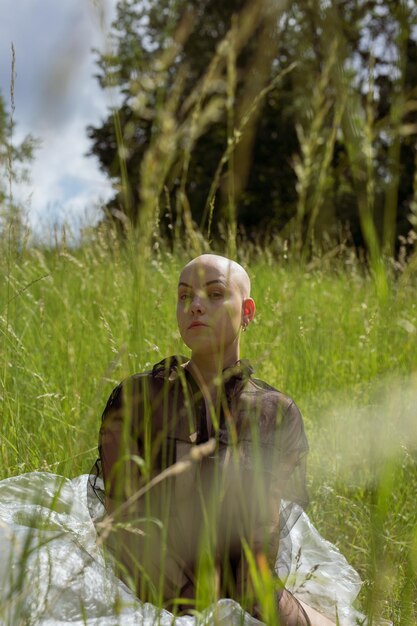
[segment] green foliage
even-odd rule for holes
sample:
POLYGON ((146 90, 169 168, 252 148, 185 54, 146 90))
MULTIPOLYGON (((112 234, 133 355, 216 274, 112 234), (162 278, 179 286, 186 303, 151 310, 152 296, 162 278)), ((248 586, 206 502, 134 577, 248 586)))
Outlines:
MULTIPOLYGON (((89 130, 103 167, 114 178, 118 196, 110 208, 127 233, 123 243, 114 230, 102 227, 74 251, 62 245, 52 250, 1 245, 0 269, 6 280, 0 284, 0 391, 3 413, 0 441, 0 477, 6 477, 41 468, 68 476, 88 471, 94 462, 101 411, 112 388, 128 374, 146 369, 166 355, 184 352, 174 318, 177 271, 189 256, 209 248, 215 227, 222 240, 221 250, 248 265, 258 308, 254 324, 243 338, 243 355, 254 363, 256 374, 295 398, 303 413, 311 446, 310 462, 311 514, 321 533, 337 544, 366 581, 360 602, 369 615, 384 615, 399 624, 417 623, 413 601, 417 588, 415 510, 417 433, 415 423, 417 354, 416 255, 407 263, 407 252, 415 243, 415 233, 403 238, 396 262, 384 260, 391 255, 396 211, 416 219, 417 178, 412 145, 415 136, 414 43, 407 23, 416 16, 412 4, 370 2, 293 2, 284 15, 278 2, 270 14, 267 2, 187 2, 157 2, 120 1, 115 30, 115 53, 100 57, 101 84, 119 87, 124 102, 100 128, 89 130), (370 263, 366 266, 346 246, 342 230, 338 247, 322 235, 339 221, 358 220, 370 263), (381 72, 383 58, 370 60, 369 39, 360 33, 364 25, 374 37, 388 24, 392 27, 383 34, 403 62, 394 76, 381 72), (268 224, 269 246, 257 247, 250 241, 261 224, 268 224), (172 230, 174 254, 160 235, 172 230), (238 232, 241 224, 252 231, 248 237, 238 232), (281 230, 281 238, 274 237, 275 226, 281 230)), ((270 614, 274 579, 248 555, 254 591, 265 614, 270 614)), ((211 599, 215 574, 209 555, 201 559, 198 586, 201 607, 211 599)), ((8 151, 9 179, 14 175, 8 151)))
POLYGON ((27 180, 29 175, 28 166, 33 157, 37 142, 30 134, 17 146, 13 138, 15 123, 13 116, 14 110, 14 67, 15 59, 13 45, 12 48, 11 104, 11 105, 11 113, 8 112, 3 99, 0 93, 0 238, 7 238, 10 246, 16 247, 21 244, 24 227, 23 207, 15 201, 13 191, 14 183, 27 180))
MULTIPOLYGON (((393 619, 395 624, 414 624, 417 620, 413 606, 417 582, 415 547, 415 510, 417 433, 415 423, 417 355, 415 349, 417 319, 415 274, 404 281, 389 281, 389 293, 381 301, 374 284, 351 255, 319 260, 310 269, 283 255, 242 247, 239 252, 253 279, 253 294, 258 306, 255 322, 243 337, 242 354, 253 362, 257 375, 295 398, 303 413, 311 448, 309 467, 312 518, 324 536, 337 544, 363 577, 362 608, 393 619)), ((94 238, 77 249, 24 250, 14 264, 1 255, 1 270, 6 279, 0 289, 0 391, 3 409, 0 442, 0 478, 35 470, 47 470, 71 477, 89 471, 95 459, 100 416, 111 389, 128 374, 145 369, 168 354, 187 352, 181 343, 175 320, 175 296, 178 271, 188 256, 172 256, 163 250, 145 259, 139 243, 133 239, 122 245, 116 235, 101 229, 94 238)), ((200 588, 202 601, 210 590, 211 565, 202 561, 200 588)), ((266 571, 264 578, 254 579, 254 589, 269 588, 271 582, 266 571)), ((263 597, 265 611, 269 611, 268 596, 263 597)))
POLYGON ((168 129, 160 113, 169 109, 171 127, 188 131, 170 134, 170 157, 160 175, 157 212, 162 232, 177 234, 186 212, 210 239, 212 233, 233 236, 233 221, 254 239, 261 233, 280 230, 310 254, 312 242, 329 233, 338 238, 340 224, 348 224, 355 245, 365 245, 376 273, 380 249, 392 256, 398 232, 405 236, 410 228, 408 217, 412 206, 414 173, 416 41, 413 26, 417 18, 414 3, 355 0, 324 2, 300 0, 289 5, 261 0, 245 4, 242 0, 189 2, 123 0, 118 6, 118 15, 113 28, 113 51, 99 56, 101 86, 115 86, 122 95, 122 103, 101 126, 89 128, 93 152, 115 182, 116 195, 107 207, 117 219, 126 216, 136 226, 145 201, 143 162, 156 137, 168 129), (242 123, 250 110, 250 120, 242 123), (256 99, 266 87, 265 96, 256 99))

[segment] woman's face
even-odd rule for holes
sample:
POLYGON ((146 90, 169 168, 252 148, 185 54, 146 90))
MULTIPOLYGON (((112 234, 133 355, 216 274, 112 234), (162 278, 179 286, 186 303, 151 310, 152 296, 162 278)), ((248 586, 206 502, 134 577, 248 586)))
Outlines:
POLYGON ((194 355, 199 354, 212 355, 221 357, 228 354, 235 349, 238 351, 240 330, 242 325, 246 300, 243 296, 242 289, 238 275, 233 271, 229 261, 222 257, 216 257, 212 255, 204 255, 186 266, 180 276, 178 288, 177 313, 178 325, 182 339, 191 350, 194 355))

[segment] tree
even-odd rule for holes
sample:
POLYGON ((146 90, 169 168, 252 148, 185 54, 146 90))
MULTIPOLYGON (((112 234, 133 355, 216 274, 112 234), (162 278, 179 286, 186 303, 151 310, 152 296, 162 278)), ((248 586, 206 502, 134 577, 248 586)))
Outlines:
POLYGON ((18 181, 27 179, 28 175, 28 165, 33 157, 33 152, 36 146, 36 142, 32 136, 27 136, 21 144, 15 145, 13 138, 13 132, 15 125, 12 115, 8 113, 3 99, 0 94, 0 166, 4 178, 0 179, 0 235, 9 229, 9 233, 15 244, 19 241, 21 232, 23 225, 23 208, 15 201, 13 193, 13 185, 18 181))
POLYGON ((325 4, 319 0, 301 0, 289 3, 277 0, 252 2, 208 0, 150 0, 146 3, 130 0, 121 1, 113 28, 114 53, 99 56, 100 84, 118 86, 123 104, 98 127, 89 127, 93 153, 98 156, 103 169, 114 179, 117 193, 107 208, 137 224, 143 204, 143 160, 162 128, 163 109, 169 109, 174 127, 184 130, 191 116, 216 109, 191 140, 192 118, 187 131, 175 133, 175 148, 165 165, 163 185, 156 191, 173 224, 184 220, 183 210, 188 210, 193 220, 207 229, 212 222, 240 223, 254 236, 261 231, 286 228, 288 236, 295 232, 302 247, 323 231, 335 230, 339 222, 348 222, 356 242, 379 252, 382 239, 387 252, 392 253, 397 227, 408 228, 407 216, 412 198, 414 125, 413 77, 417 69, 415 32, 416 10, 413 3, 375 0, 335 0, 325 4), (378 38, 385 48, 373 46, 378 38))
MULTIPOLYGON (((189 164, 186 191, 194 220, 207 226, 209 209, 207 200, 215 173, 235 128, 239 128, 251 105, 270 79, 279 73, 272 68, 277 42, 274 25, 282 9, 278 4, 273 16, 263 13, 265 3, 252 3, 255 7, 245 18, 243 1, 223 2, 207 0, 203 2, 177 3, 173 15, 171 3, 148 3, 146 10, 138 2, 121 2, 114 28, 116 43, 115 55, 100 58, 101 85, 117 84, 123 95, 123 102, 117 113, 118 122, 115 126, 113 115, 109 116, 102 126, 88 129, 93 142, 92 152, 98 156, 103 168, 119 183, 122 177, 122 169, 126 164, 127 178, 131 181, 136 180, 144 154, 151 141, 151 132, 156 130, 154 111, 158 102, 172 86, 185 64, 187 69, 179 104, 184 105, 196 85, 201 82, 217 47, 231 29, 232 19, 246 25, 246 34, 229 33, 235 40, 237 51, 229 47, 229 57, 236 55, 236 77, 233 74, 231 58, 219 61, 220 70, 214 73, 213 84, 206 89, 209 94, 223 100, 218 119, 210 125, 210 131, 198 135, 189 164), (161 87, 146 93, 147 85, 160 85, 160 76, 153 70, 155 51, 167 50, 178 35, 177 24, 182 10, 192 23, 192 30, 182 42, 161 87), (135 97, 146 97, 148 105, 142 118, 135 109, 135 97), (123 140, 124 164, 120 159, 118 128, 125 129, 123 140), (266 36, 269 46, 262 46, 266 36), (230 101, 236 106, 227 108, 230 101), (258 69, 263 64, 265 71, 258 69), (253 20, 248 26, 249 16, 253 20)), ((251 199, 260 194, 266 199, 256 204, 262 205, 261 220, 271 217, 270 201, 273 197, 274 209, 281 199, 289 198, 293 205, 295 193, 290 191, 295 179, 287 152, 274 150, 272 159, 265 165, 266 171, 253 173, 250 167, 254 128, 262 124, 262 133, 256 145, 263 160, 266 145, 271 144, 269 134, 280 135, 280 141, 288 147, 296 145, 296 131, 276 114, 280 103, 275 88, 268 96, 269 114, 265 122, 257 117, 266 98, 254 108, 236 147, 233 188, 241 200, 239 209, 246 218, 247 225, 255 226, 260 219, 250 207, 251 199), (265 184, 274 165, 294 181, 292 186, 280 178, 276 191, 272 195, 265 184), (273 117, 278 120, 278 128, 271 130, 273 117), (287 141, 281 137, 281 131, 287 135, 287 141), (250 180, 250 189, 244 189, 250 180)), ((133 222, 137 222, 140 187, 133 182, 127 191, 123 185, 109 207, 130 215, 133 222)), ((226 172, 222 171, 214 200, 218 217, 225 213, 230 202, 226 172)), ((167 178, 166 184, 172 202, 181 180, 181 163, 188 158, 185 148, 167 178)), ((176 219, 176 203, 174 199, 174 223, 176 219)))

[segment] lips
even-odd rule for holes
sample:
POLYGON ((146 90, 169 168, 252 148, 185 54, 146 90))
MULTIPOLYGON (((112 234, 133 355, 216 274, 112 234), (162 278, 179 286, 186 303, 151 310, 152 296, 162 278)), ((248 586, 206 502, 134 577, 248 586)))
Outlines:
POLYGON ((207 324, 201 323, 203 322, 195 321, 188 326, 188 329, 196 328, 201 327, 207 327, 207 324))

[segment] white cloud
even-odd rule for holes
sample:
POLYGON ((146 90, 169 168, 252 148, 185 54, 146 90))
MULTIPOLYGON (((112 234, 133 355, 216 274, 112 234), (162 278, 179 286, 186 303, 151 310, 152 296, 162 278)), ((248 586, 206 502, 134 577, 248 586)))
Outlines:
POLYGON ((50 222, 53 227, 65 221, 75 226, 78 219, 86 213, 92 217, 92 208, 97 217, 101 214, 98 208, 99 203, 107 200, 111 194, 110 182, 99 171, 95 160, 84 156, 89 147, 83 119, 79 118, 65 124, 60 133, 49 133, 44 137, 43 144, 33 165, 31 173, 31 184, 22 186, 19 191, 19 198, 31 196, 28 214, 31 227, 36 233, 45 228, 45 222, 50 222))
POLYGON ((15 197, 25 202, 31 227, 38 233, 68 220, 74 228, 83 220, 96 220, 100 213, 97 207, 111 195, 111 183, 100 171, 96 159, 85 156, 90 147, 85 128, 90 124, 98 124, 105 114, 110 103, 107 96, 99 87, 94 75, 96 68, 92 47, 103 49, 106 44, 106 28, 113 17, 116 0, 89 1, 83 0, 18 0, 0 0, 0 90, 10 109, 11 41, 16 50, 14 101, 17 126, 15 137, 16 143, 29 132, 41 140, 41 146, 31 167, 31 184, 14 189, 15 197))

